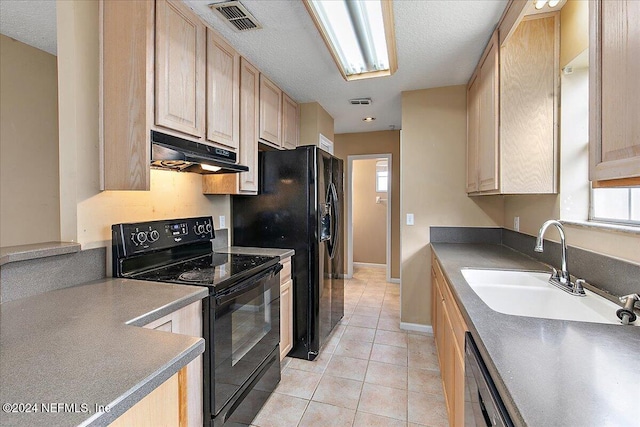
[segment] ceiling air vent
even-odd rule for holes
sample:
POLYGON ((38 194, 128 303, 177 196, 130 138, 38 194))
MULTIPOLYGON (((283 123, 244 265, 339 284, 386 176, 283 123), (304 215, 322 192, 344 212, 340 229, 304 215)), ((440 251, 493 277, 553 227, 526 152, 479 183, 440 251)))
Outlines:
POLYGON ((224 2, 210 4, 209 7, 219 12, 229 24, 239 31, 244 31, 262 28, 250 12, 238 1, 228 1, 224 2))
POLYGON ((352 105, 370 105, 373 103, 372 102, 371 98, 353 98, 355 99, 350 99, 349 102, 352 105))

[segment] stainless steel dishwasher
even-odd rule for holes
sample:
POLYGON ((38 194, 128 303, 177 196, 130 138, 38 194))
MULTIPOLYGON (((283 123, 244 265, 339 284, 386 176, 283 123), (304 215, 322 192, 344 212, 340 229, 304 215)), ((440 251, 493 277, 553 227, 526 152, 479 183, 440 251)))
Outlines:
POLYGON ((514 426, 510 418, 476 346, 470 333, 466 332, 465 340, 465 426, 479 427, 500 426, 507 427, 514 426))

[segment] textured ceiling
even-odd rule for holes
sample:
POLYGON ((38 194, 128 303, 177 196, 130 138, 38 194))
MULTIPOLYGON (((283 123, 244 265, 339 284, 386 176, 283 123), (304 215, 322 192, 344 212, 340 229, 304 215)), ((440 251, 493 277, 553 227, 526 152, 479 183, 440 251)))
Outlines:
POLYGON ((57 51, 56 20, 56 0, 0 0, 0 33, 47 52, 56 55, 57 51))
POLYGON ((394 0, 395 27, 398 55, 398 70, 393 76, 348 82, 342 78, 325 45, 301 1, 255 0, 241 0, 245 6, 261 24, 263 29, 238 33, 227 24, 208 6, 213 0, 183 0, 206 21, 223 35, 235 48, 298 102, 317 101, 335 118, 335 133, 363 132, 401 127, 401 91, 462 84, 467 82, 488 40, 506 5, 506 0, 394 0), (369 106, 351 106, 347 100, 355 97, 371 97, 374 103, 369 106), (361 120, 366 116, 376 117, 376 121, 367 124, 361 120))
MULTIPOLYGON (((343 80, 302 2, 297 0, 242 0, 245 6, 262 25, 263 29, 241 33, 235 31, 207 6, 215 0, 183 0, 222 35, 242 54, 298 102, 317 101, 335 118, 335 133, 363 132, 401 127, 401 91, 460 84, 466 84, 508 0, 394 0, 395 27, 398 55, 398 70, 393 76, 349 82, 343 80), (351 106, 347 100, 356 97, 372 97, 373 104, 369 106, 351 106), (364 116, 377 117, 376 121, 369 123, 361 122, 364 116)), ((0 0, 0 33, 4 34, 51 53, 56 54, 56 27, 55 0, 0 0)))

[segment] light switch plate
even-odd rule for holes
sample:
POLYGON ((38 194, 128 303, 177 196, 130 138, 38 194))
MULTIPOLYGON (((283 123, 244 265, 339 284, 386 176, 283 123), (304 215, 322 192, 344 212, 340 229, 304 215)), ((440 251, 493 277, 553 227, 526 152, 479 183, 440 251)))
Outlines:
POLYGON ((226 228, 226 217, 224 215, 220 215, 222 216, 219 216, 219 228, 221 229, 226 228))
POLYGON ((406 220, 406 225, 414 225, 414 214, 412 213, 407 213, 406 220))
POLYGON ((513 228, 514 226, 514 231, 519 231, 519 223, 520 219, 519 216, 515 216, 514 219, 514 223, 513 228))

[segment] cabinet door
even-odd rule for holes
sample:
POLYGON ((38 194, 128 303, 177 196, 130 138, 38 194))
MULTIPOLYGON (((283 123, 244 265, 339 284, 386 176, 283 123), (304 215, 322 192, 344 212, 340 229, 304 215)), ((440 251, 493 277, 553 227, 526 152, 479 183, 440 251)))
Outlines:
POLYGON ((470 193, 478 191, 478 142, 479 120, 478 90, 479 82, 477 73, 473 78, 467 90, 467 171, 466 192, 470 193))
POLYGON ((243 193, 251 193, 256 194, 258 189, 258 149, 259 127, 259 116, 260 112, 259 101, 259 92, 260 88, 259 71, 242 57, 240 72, 240 154, 239 152, 240 163, 249 167, 249 171, 245 172, 239 174, 239 190, 243 193))
POLYGON ((490 42, 491 47, 480 68, 479 85, 478 89, 479 105, 478 151, 479 179, 479 191, 493 191, 499 189, 498 170, 498 72, 498 53, 497 34, 495 33, 490 42))
POLYGON ((149 128, 153 125, 154 27, 155 8, 153 2, 100 1, 101 21, 101 47, 100 134, 102 153, 102 190, 150 190, 150 135, 149 128))
POLYGON ((280 322, 280 361, 288 354, 292 347, 293 341, 293 307, 292 284, 292 280, 288 280, 283 284, 281 285, 280 314, 281 317, 280 322))
POLYGON ((157 126, 161 126, 199 138, 204 136, 206 49, 205 40, 206 34, 205 27, 201 22, 182 2, 163 0, 158 0, 156 4, 156 77, 155 100, 155 121, 157 126))
POLYGON ((207 29, 207 139, 212 142, 220 144, 235 151, 239 144, 239 78, 240 56, 233 48, 211 29, 207 29))
POLYGON ((282 95, 283 115, 282 134, 282 144, 285 149, 294 149, 298 146, 299 125, 298 104, 293 101, 285 92, 282 95))
POLYGON ((273 83, 263 75, 261 73, 260 78, 260 139, 267 141, 278 147, 282 147, 282 122, 281 118, 282 110, 282 91, 273 83))
POLYGON ((636 0, 626 0, 610 1, 595 0, 590 3, 591 24, 590 53, 590 180, 595 181, 630 178, 636 178, 634 182, 622 181, 619 185, 638 184, 640 175, 640 94, 640 14, 640 3, 636 0))

